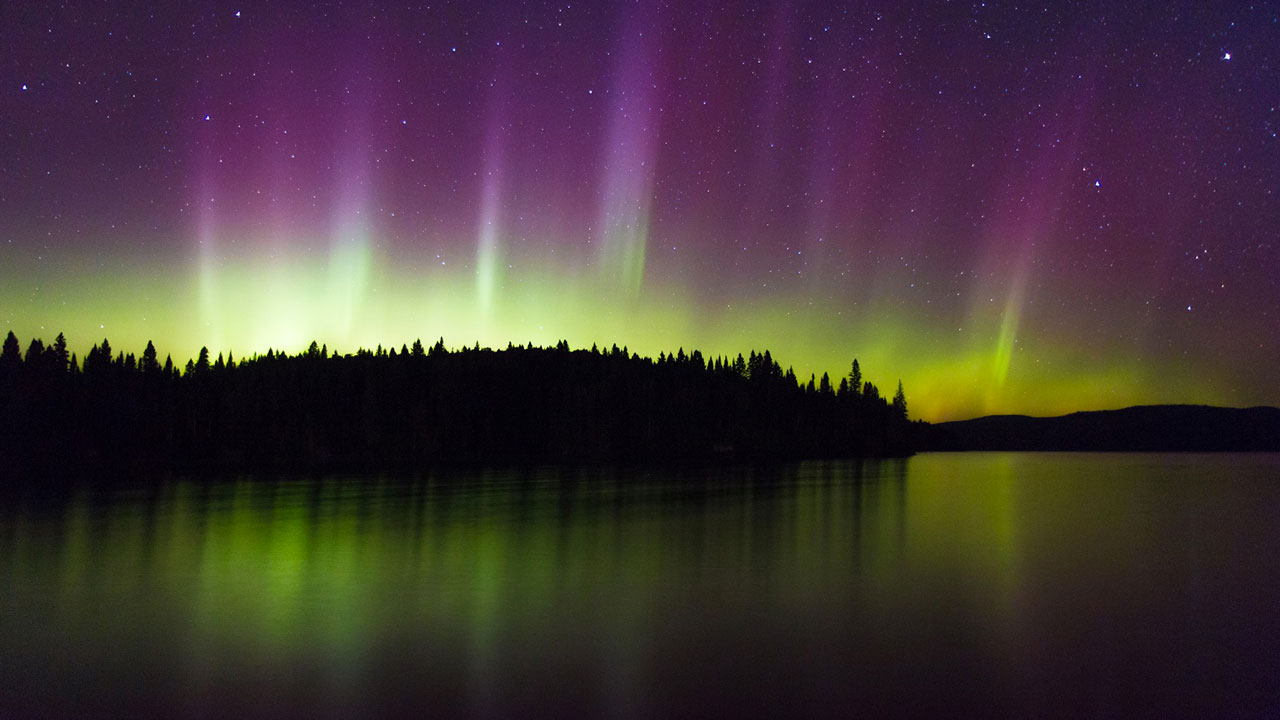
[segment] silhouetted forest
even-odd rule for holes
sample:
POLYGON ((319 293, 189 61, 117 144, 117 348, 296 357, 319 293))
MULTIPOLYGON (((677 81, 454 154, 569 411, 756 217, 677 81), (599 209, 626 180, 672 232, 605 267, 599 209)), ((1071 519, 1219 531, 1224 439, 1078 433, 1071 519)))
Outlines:
POLYGON ((910 454, 918 424, 909 423, 901 382, 893 400, 884 398, 853 360, 849 374, 834 384, 827 375, 802 382, 765 352, 706 360, 698 351, 642 359, 622 348, 571 350, 564 340, 554 348, 527 347, 446 349, 442 341, 339 355, 315 344, 297 356, 270 351, 244 360, 212 355, 205 349, 181 369, 149 343, 140 357, 115 351, 105 338, 82 361, 69 353, 62 334, 48 347, 36 338, 22 354, 18 338, 10 331, 0 354, 0 457, 9 468, 53 469, 71 467, 176 471, 382 471, 454 466, 779 459, 910 454))

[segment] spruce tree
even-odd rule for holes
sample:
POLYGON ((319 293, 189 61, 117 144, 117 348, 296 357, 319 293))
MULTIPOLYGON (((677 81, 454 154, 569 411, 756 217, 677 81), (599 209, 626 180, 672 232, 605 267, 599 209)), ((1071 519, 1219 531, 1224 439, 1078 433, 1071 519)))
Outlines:
POLYGON ((152 341, 149 340, 142 356, 141 367, 142 371, 147 374, 154 374, 161 369, 157 357, 157 352, 152 341))
POLYGON ((0 353, 0 366, 11 368, 21 365, 21 354, 19 342, 17 338, 13 332, 10 330, 3 344, 3 349, 0 353))
POLYGON ((849 386, 854 395, 858 395, 862 387, 862 372, 858 360, 855 358, 852 362, 851 370, 848 376, 849 386))
POLYGON ((29 366, 35 366, 39 364, 42 355, 44 351, 44 346, 42 341, 37 338, 33 338, 24 357, 24 363, 29 366))
POLYGON ((68 371, 69 357, 66 340, 63 333, 59 332, 52 347, 54 362, 54 366, 59 373, 68 371))

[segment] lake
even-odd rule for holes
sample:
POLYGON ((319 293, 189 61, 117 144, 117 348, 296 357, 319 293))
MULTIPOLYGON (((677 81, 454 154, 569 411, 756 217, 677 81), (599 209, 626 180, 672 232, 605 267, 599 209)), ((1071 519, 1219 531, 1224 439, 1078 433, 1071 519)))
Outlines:
POLYGON ((911 459, 705 470, 550 470, 405 478, 238 479, 51 493, 9 492, 0 507, 0 716, 365 716, 370 715, 600 717, 947 716, 1280 717, 1280 456, 1274 454, 922 454, 911 459))

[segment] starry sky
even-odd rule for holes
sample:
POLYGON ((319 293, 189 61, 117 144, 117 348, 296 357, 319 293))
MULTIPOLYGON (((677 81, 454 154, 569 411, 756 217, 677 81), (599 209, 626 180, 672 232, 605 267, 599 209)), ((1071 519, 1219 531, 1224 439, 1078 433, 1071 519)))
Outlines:
POLYGON ((334 4, 288 1, 268 3, 4 3, 0 23, 0 322, 26 342, 64 332, 79 353, 106 336, 115 348, 139 353, 149 338, 181 364, 203 345, 244 356, 321 341, 337 351, 445 337, 446 345, 625 345, 641 355, 699 347, 706 355, 767 349, 802 376, 846 373, 853 357, 883 390, 903 380, 913 417, 942 421, 992 413, 1050 414, 1149 403, 1280 404, 1280 6, 1269 3, 1005 3, 665 2, 334 4))

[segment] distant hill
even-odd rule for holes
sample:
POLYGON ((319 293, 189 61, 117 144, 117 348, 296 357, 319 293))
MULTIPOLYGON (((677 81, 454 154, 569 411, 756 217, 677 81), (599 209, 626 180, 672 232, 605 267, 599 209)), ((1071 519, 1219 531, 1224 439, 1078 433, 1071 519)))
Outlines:
POLYGON ((1079 412, 1063 416, 1042 418, 1019 415, 990 416, 967 420, 934 424, 924 431, 921 446, 927 450, 1107 451, 1280 451, 1280 407, 1257 407, 1241 409, 1193 405, 1159 405, 1131 407, 1119 410, 1079 412))

